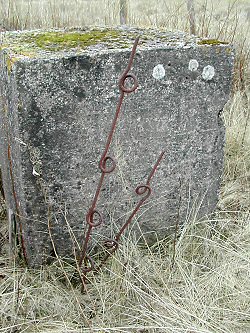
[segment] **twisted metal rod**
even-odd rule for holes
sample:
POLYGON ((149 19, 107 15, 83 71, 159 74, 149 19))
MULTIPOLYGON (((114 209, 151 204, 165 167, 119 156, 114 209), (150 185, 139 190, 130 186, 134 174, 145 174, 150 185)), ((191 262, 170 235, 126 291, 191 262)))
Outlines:
POLYGON ((81 268, 83 275, 83 287, 85 287, 86 279, 86 274, 91 271, 97 272, 107 260, 118 248, 120 239, 122 235, 131 223, 134 217, 146 200, 148 199, 152 192, 150 183, 159 165, 163 158, 165 151, 160 154, 156 162, 149 175, 145 185, 140 185, 134 190, 138 196, 144 195, 139 201, 127 220, 120 229, 115 238, 106 240, 104 244, 107 249, 107 253, 96 268, 94 260, 87 253, 88 246, 91 236, 92 229, 103 223, 103 218, 101 213, 96 208, 100 193, 106 174, 112 173, 116 167, 116 163, 113 157, 109 156, 108 153, 116 128, 123 101, 125 95, 134 92, 138 86, 138 82, 136 77, 134 74, 128 73, 131 69, 139 39, 139 37, 137 37, 134 43, 130 56, 128 64, 121 76, 119 80, 119 84, 120 96, 109 134, 108 135, 104 151, 101 157, 99 164, 101 174, 94 198, 86 216, 87 227, 88 226, 85 238, 81 255, 79 261, 79 267, 81 268), (133 85, 130 87, 125 87, 126 81, 129 77, 133 81, 133 85), (84 264, 84 267, 80 267, 84 264))
POLYGON ((117 250, 119 245, 119 241, 121 236, 131 223, 134 217, 139 210, 140 208, 143 204, 149 197, 151 195, 152 191, 150 184, 151 180, 153 177, 159 165, 162 160, 165 153, 165 151, 163 151, 159 156, 149 176, 145 185, 139 185, 135 190, 135 191, 137 195, 141 195, 145 194, 145 195, 137 204, 128 219, 124 224, 116 235, 114 239, 110 239, 105 242, 104 244, 108 250, 108 252, 101 262, 99 266, 98 265, 97 270, 99 270, 111 255, 117 250))
POLYGON ((99 226, 103 221, 102 215, 96 208, 97 203, 104 180, 106 174, 110 174, 114 171, 116 167, 116 163, 114 159, 110 156, 108 156, 108 152, 114 135, 122 105, 125 94, 128 94, 133 92, 137 89, 138 85, 138 81, 134 74, 128 73, 131 69, 139 39, 137 36, 133 45, 128 64, 121 76, 119 80, 119 84, 120 96, 116 111, 111 127, 106 143, 105 148, 100 160, 99 166, 101 170, 101 175, 95 194, 92 204, 86 216, 86 220, 88 227, 85 238, 80 258, 78 262, 80 269, 84 261, 86 265, 82 269, 84 276, 85 276, 87 272, 94 270, 94 263, 92 259, 87 254, 87 250, 88 246, 91 236, 92 229, 99 226), (133 80, 133 84, 130 88, 125 86, 126 80, 130 78, 133 80), (87 262, 89 262, 91 266, 87 267, 87 262), (95 223, 95 218, 98 220, 95 223), (108 163, 112 165, 108 166, 108 163))

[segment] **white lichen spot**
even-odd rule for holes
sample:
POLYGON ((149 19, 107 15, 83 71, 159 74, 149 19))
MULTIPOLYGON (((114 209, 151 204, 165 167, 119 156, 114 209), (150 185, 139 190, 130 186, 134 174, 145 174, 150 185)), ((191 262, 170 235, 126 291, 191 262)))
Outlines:
POLYGON ((199 66, 199 64, 197 60, 195 59, 191 59, 189 62, 188 70, 189 69, 191 71, 197 71, 197 70, 199 66))
POLYGON ((153 77, 158 80, 160 80, 164 78, 165 76, 165 70, 163 65, 161 64, 156 65, 153 69, 153 77))
POLYGON ((209 65, 208 65, 203 68, 202 77, 205 81, 209 81, 210 80, 214 77, 215 73, 215 70, 213 66, 209 65))

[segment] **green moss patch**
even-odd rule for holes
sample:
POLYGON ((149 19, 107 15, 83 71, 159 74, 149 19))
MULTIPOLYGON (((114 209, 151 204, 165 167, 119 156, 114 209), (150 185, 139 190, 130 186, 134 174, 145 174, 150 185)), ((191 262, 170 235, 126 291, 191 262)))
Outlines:
MULTIPOLYGON (((58 51, 63 53, 72 50, 75 52, 80 52, 91 46, 97 45, 97 51, 100 46, 107 49, 117 49, 126 48, 131 49, 136 37, 140 34, 139 46, 150 45, 158 45, 162 44, 173 45, 180 42, 191 43, 195 42, 199 45, 212 45, 228 44, 228 43, 213 39, 202 39, 198 40, 182 33, 176 34, 163 31, 158 31, 151 29, 131 29, 108 28, 89 28, 77 30, 73 28, 68 28, 64 30, 51 30, 47 31, 41 30, 17 32, 9 32, 4 35, 4 39, 0 49, 9 54, 11 58, 19 59, 25 58, 47 57, 52 53, 58 51)), ((12 63, 8 66, 11 70, 12 63)))
POLYGON ((198 43, 196 44, 201 45, 218 45, 225 44, 229 44, 228 42, 222 41, 215 39, 205 39, 198 41, 198 43))
POLYGON ((85 32, 49 32, 27 36, 24 39, 25 42, 33 43, 37 47, 45 50, 54 51, 58 51, 73 48, 83 48, 103 42, 113 41, 111 42, 119 41, 120 35, 119 31, 105 30, 107 31, 95 30, 85 32))
POLYGON ((105 47, 110 48, 129 48, 132 44, 135 37, 133 39, 125 32, 121 30, 108 29, 72 30, 68 30, 34 31, 18 33, 16 32, 11 32, 5 35, 4 42, 0 45, 0 50, 3 50, 15 57, 26 57, 33 58, 48 52, 66 51, 66 52, 72 49, 83 50, 92 45, 105 44, 105 47))

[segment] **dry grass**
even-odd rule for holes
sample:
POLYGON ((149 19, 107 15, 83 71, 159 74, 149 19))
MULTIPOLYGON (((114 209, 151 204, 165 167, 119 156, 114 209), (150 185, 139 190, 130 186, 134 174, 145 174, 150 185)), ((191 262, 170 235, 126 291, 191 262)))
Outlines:
MULTIPOLYGON (((78 333, 82 332, 191 333, 250 333, 250 327, 250 154, 250 105, 249 46, 250 42, 249 29, 250 1, 207 1, 203 0, 196 3, 196 17, 198 34, 234 41, 237 48, 234 93, 224 112, 224 119, 227 131, 225 167, 224 178, 218 210, 209 220, 203 222, 194 220, 183 226, 178 235, 175 248, 175 259, 173 265, 173 235, 151 248, 139 247, 131 237, 124 239, 120 250, 101 274, 92 277, 86 294, 82 295, 75 268, 60 261, 40 270, 33 270, 22 267, 21 263, 9 258, 7 245, 3 246, 0 258, 0 332, 29 332, 78 333)), ((95 24, 117 24, 118 16, 117 0, 97 1, 49 1, 49 5, 45 5, 45 1, 39 2, 41 7, 39 13, 36 9, 37 1, 9 1, 9 11, 6 0, 2 0, 1 11, 7 26, 26 28, 32 27, 95 24)), ((130 0, 129 20, 131 24, 142 25, 164 26, 168 29, 188 30, 188 21, 184 1, 134 1, 130 0)), ((4 223, 0 231, 4 237, 6 227, 4 223)))
POLYGON ((213 220, 200 222, 194 221, 184 226, 178 237, 174 266, 172 268, 173 239, 169 238, 150 249, 140 248, 130 239, 124 240, 122 248, 102 274, 92 277, 87 294, 81 294, 80 285, 74 286, 75 272, 74 268, 65 264, 61 267, 58 263, 40 270, 28 270, 15 263, 10 264, 3 256, 2 260, 0 292, 1 296, 1 332, 11 332, 11 328, 15 328, 14 332, 146 332, 186 332, 193 333, 208 332, 247 332, 250 328, 250 297, 249 278, 250 272, 249 215, 245 212, 218 212, 213 220))

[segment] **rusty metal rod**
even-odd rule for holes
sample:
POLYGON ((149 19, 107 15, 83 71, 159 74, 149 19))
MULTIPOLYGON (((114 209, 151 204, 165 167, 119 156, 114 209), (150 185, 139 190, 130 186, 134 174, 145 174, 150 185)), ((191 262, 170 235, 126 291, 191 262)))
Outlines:
POLYGON ((16 192, 15 185, 15 181, 14 176, 12 159, 11 148, 10 143, 8 143, 8 154, 9 168, 11 184, 12 191, 15 204, 15 210, 16 208, 15 216, 17 225, 18 224, 17 228, 19 228, 19 234, 16 235, 21 247, 23 258, 25 262, 26 266, 28 263, 28 259, 25 244, 23 233, 23 229, 22 224, 20 220, 20 216, 19 203, 16 192))
POLYGON ((82 268, 84 276, 88 272, 94 269, 93 261, 87 254, 87 250, 88 246, 91 236, 92 229, 100 225, 103 221, 102 215, 96 208, 101 189, 104 181, 105 175, 111 173, 115 170, 116 164, 115 160, 110 156, 107 155, 114 135, 122 105, 125 94, 128 94, 133 92, 137 89, 138 85, 138 81, 134 74, 128 73, 131 69, 139 39, 137 36, 133 45, 128 64, 121 76, 119 80, 119 84, 120 96, 116 111, 111 127, 106 143, 105 148, 100 160, 99 166, 101 170, 101 175, 95 194, 92 204, 86 216, 87 230, 83 246, 81 255, 78 263, 80 268, 84 262, 87 266, 87 262, 90 262, 90 267, 82 268), (125 84, 127 79, 132 78, 133 82, 132 87, 126 87, 125 84), (97 222, 94 222, 95 215, 98 219, 97 222), (107 162, 111 163, 111 166, 107 166, 107 162))
POLYGON ((145 185, 139 185, 136 189, 135 191, 137 195, 141 195, 146 194, 137 204, 128 219, 124 224, 116 235, 114 239, 110 239, 106 241, 104 245, 108 250, 108 252, 101 262, 97 269, 98 271, 111 255, 117 250, 119 245, 119 241, 121 236, 131 223, 134 217, 139 210, 143 203, 148 199, 152 192, 150 184, 150 182, 154 175, 159 165, 162 160, 165 153, 165 151, 163 151, 158 158, 149 176, 145 185))

